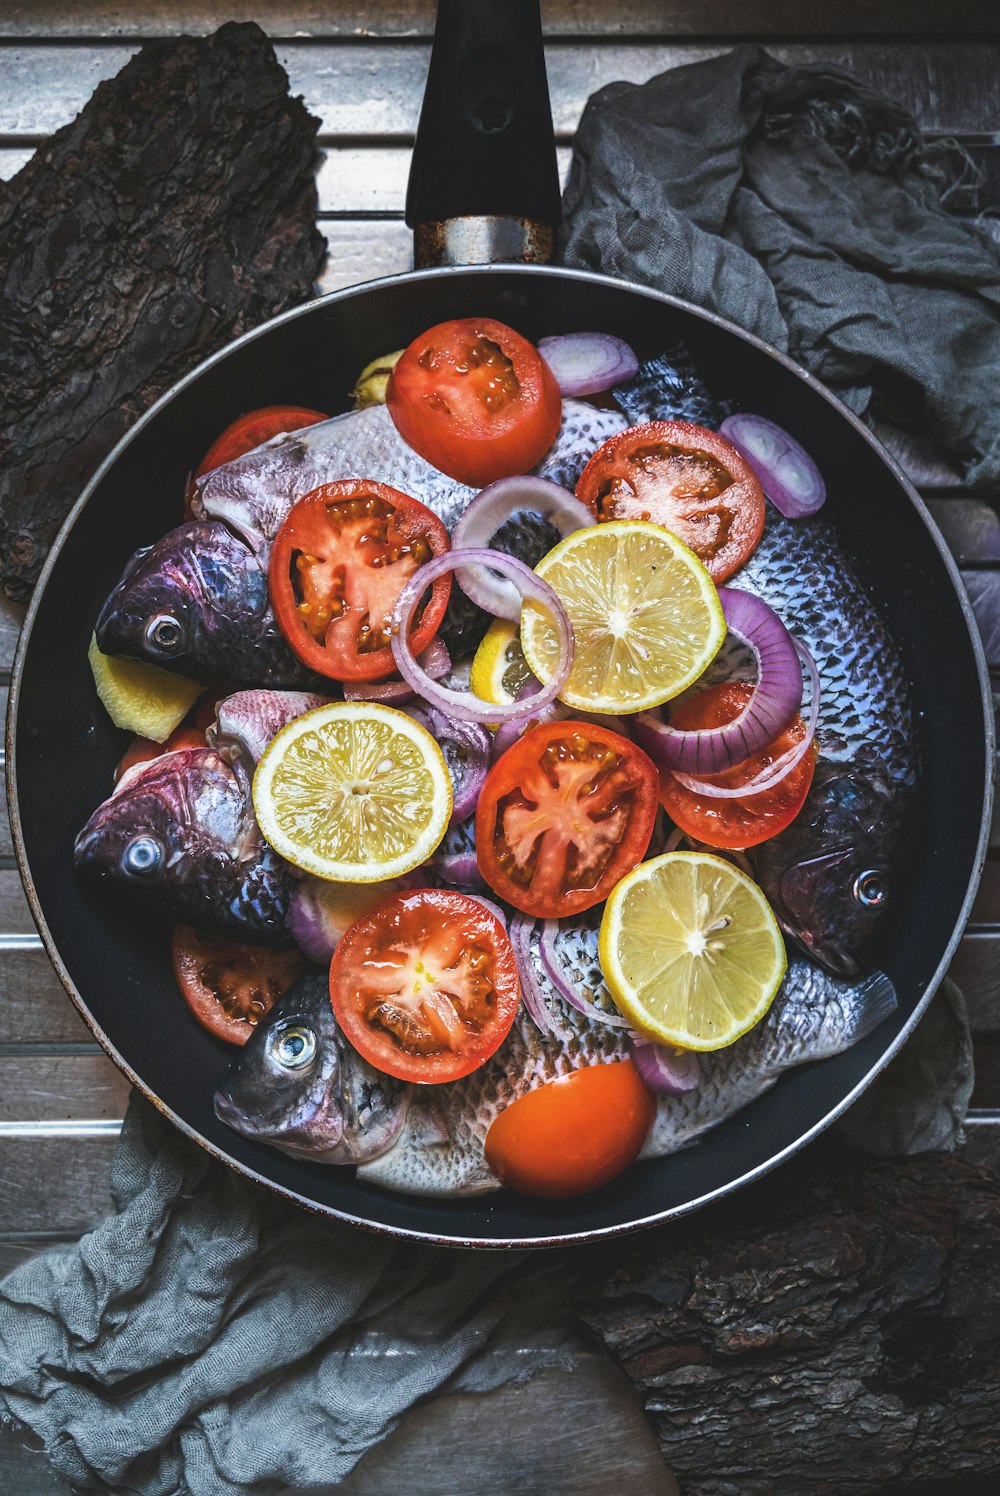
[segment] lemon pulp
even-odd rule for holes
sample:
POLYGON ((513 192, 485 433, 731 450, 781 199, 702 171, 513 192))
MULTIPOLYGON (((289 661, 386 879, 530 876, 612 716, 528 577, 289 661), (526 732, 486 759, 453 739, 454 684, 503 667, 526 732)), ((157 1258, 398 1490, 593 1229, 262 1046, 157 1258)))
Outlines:
MULTIPOLYGON (((616 713, 650 709, 671 699, 697 680, 722 646, 727 628, 716 588, 702 563, 678 538, 656 525, 640 521, 615 521, 578 531, 558 543, 535 569, 563 601, 574 630, 574 661, 560 700, 577 710, 616 713)), ((529 667, 545 683, 557 665, 559 637, 555 624, 545 610, 528 601, 521 612, 521 643, 529 667)))
POLYGON ((658 1042, 701 1051, 719 1049, 733 1042, 763 1017, 775 997, 788 964, 781 933, 765 895, 752 880, 726 860, 706 854, 675 852, 644 862, 618 883, 607 901, 599 936, 599 956, 605 979, 617 1007, 639 1031, 658 1042))
POLYGON ((398 876, 421 864, 440 843, 452 812, 451 778, 438 745, 424 728, 400 711, 377 704, 342 702, 320 707, 293 721, 278 733, 262 757, 253 781, 254 806, 263 835, 281 856, 314 875, 338 882, 375 882, 398 876))

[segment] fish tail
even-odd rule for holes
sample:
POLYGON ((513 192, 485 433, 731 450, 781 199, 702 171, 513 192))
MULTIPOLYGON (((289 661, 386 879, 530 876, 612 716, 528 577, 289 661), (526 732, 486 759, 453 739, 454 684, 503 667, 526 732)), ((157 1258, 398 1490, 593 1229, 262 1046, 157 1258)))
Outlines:
POLYGON ((844 1037, 845 1046, 855 1044, 872 1032, 887 1018, 897 1010, 898 1003, 894 985, 889 977, 881 971, 876 971, 858 985, 855 991, 851 1012, 844 1037))

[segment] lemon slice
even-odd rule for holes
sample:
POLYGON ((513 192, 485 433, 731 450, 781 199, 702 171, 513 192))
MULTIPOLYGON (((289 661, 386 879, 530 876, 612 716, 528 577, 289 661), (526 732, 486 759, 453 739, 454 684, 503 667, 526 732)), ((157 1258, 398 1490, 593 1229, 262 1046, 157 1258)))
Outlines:
POLYGON ((607 985, 618 1008, 639 1031, 658 1042, 703 1052, 731 1044, 765 1015, 779 987, 788 964, 783 939, 767 898, 752 880, 726 860, 706 854, 674 852, 641 864, 617 884, 606 904, 599 936, 599 957, 607 985))
MULTIPOLYGON (((560 541, 534 569, 554 589, 567 610, 576 638, 572 669, 559 699, 574 709, 615 714, 649 709, 671 699, 696 681, 720 649, 727 631, 718 593, 706 569, 690 549, 659 525, 619 520, 580 530, 560 541)), ((521 642, 528 665, 543 683, 551 678, 558 656, 558 633, 548 613, 527 601, 521 615, 521 642)))
POLYGON ((473 659, 470 675, 470 689, 483 700, 497 705, 507 705, 515 700, 519 691, 531 679, 531 672, 524 658, 517 624, 503 619, 496 619, 489 627, 480 644, 473 659))
POLYGON ((398 710, 374 703, 340 702, 320 707, 292 721, 276 735, 261 759, 253 780, 253 805, 264 837, 282 857, 308 872, 334 882, 372 883, 398 876, 423 863, 441 841, 452 811, 452 781, 440 748, 425 728, 398 710))
POLYGON ((159 743, 163 743, 180 723, 203 691, 203 686, 152 665, 102 654, 93 635, 88 650, 88 658, 99 698, 116 726, 159 743))

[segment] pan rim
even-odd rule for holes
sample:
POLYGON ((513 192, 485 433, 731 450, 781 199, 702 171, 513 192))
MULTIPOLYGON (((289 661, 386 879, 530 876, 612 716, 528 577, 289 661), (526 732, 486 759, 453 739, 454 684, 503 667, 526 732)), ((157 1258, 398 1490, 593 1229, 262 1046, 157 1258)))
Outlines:
POLYGON ((188 1138, 244 1178, 313 1213, 396 1239, 497 1251, 560 1246, 610 1239, 685 1216, 768 1174, 820 1135, 852 1105, 905 1044, 937 991, 965 930, 986 861, 994 795, 993 774, 985 775, 979 836, 973 864, 956 923, 938 964, 908 1020, 873 1065, 841 1101, 791 1143, 748 1171, 689 1201, 609 1226, 504 1239, 452 1233, 441 1234, 370 1220, 300 1194, 237 1159, 204 1137, 150 1090, 90 1013, 61 957, 38 898, 25 847, 18 798, 16 741, 20 688, 33 628, 50 576, 64 544, 99 484, 130 443, 185 389, 241 347, 298 318, 393 285, 450 280, 461 274, 532 277, 590 283, 637 295, 694 316, 738 337, 794 374, 829 404, 865 441, 905 493, 939 553, 962 614, 976 666, 987 766, 995 755, 995 729, 989 671, 978 626, 957 565, 925 503, 893 457, 866 426, 834 393, 793 359, 732 322, 680 298, 631 281, 566 267, 498 262, 490 265, 434 268, 407 272, 345 287, 285 311, 234 339, 177 381, 129 428, 93 473, 57 532, 31 597, 21 629, 12 670, 5 739, 8 806, 16 862, 31 912, 47 955, 69 997, 98 1042, 135 1089, 188 1138))

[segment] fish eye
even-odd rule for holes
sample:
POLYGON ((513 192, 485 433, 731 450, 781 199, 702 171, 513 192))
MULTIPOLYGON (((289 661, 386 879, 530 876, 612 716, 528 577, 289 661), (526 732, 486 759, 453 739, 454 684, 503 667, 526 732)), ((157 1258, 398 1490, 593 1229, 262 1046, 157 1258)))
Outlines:
POLYGON ((868 869, 858 874, 854 881, 853 892, 855 900, 865 909, 874 911, 883 909, 887 905, 889 898, 888 882, 884 873, 878 869, 868 869))
POLYGON ((146 642, 155 649, 165 653, 172 653, 182 645, 183 633, 180 622, 170 614, 158 614, 151 618, 146 628, 146 642))
POLYGON ((159 871, 163 861, 164 850, 160 840, 148 835, 136 836, 126 847, 122 857, 122 867, 129 874, 136 877, 147 877, 159 871))
POLYGON ((309 1027, 293 1024, 278 1024, 268 1035, 266 1043, 267 1054, 282 1068, 293 1071, 304 1069, 313 1062, 317 1053, 317 1040, 314 1032, 309 1027))

